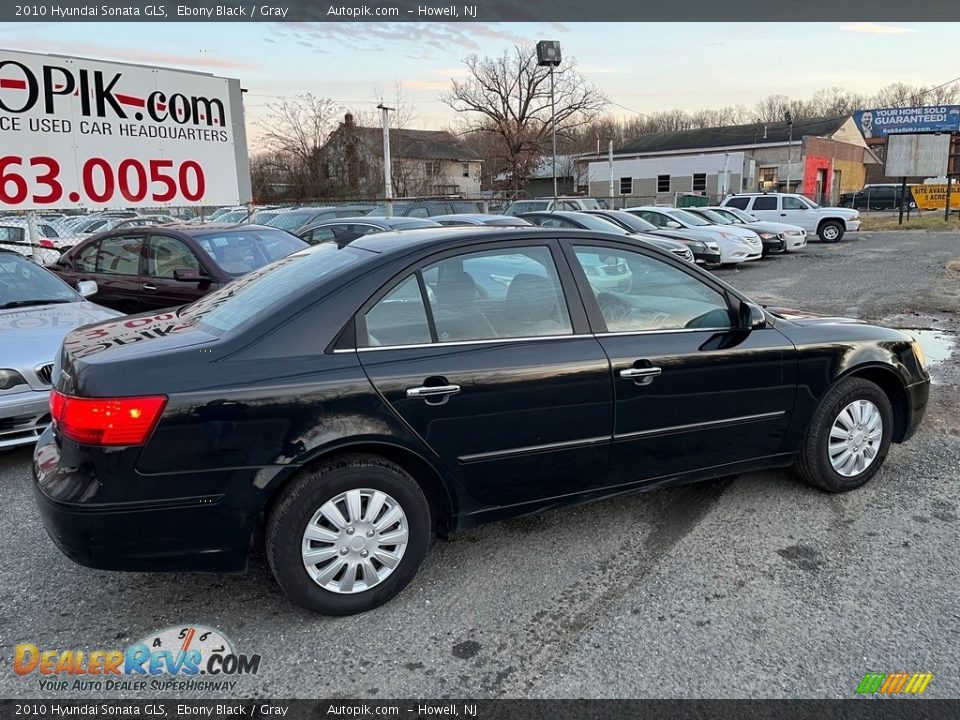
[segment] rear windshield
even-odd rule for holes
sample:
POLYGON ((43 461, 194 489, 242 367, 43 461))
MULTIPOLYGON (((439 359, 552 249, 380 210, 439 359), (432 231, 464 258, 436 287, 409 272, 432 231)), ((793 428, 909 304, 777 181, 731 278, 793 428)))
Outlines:
POLYGON ((303 248, 308 245, 298 238, 285 232, 260 228, 241 228, 195 235, 194 239, 214 262, 226 274, 235 277, 239 277, 303 248))
POLYGON ((284 258, 227 285, 181 310, 180 318, 185 324, 196 325, 201 329, 216 335, 228 333, 261 313, 266 313, 285 298, 329 275, 357 262, 366 255, 365 251, 349 248, 340 248, 334 243, 324 243, 284 258))

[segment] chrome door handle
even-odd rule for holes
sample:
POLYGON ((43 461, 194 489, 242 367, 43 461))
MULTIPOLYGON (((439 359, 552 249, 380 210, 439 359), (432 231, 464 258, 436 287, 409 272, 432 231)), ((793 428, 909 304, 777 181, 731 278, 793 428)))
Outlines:
POLYGON ((462 388, 458 385, 443 385, 439 386, 420 386, 406 389, 406 396, 409 398, 428 398, 454 395, 459 393, 462 388))
POLYGON ((646 385, 652 383, 655 377, 660 376, 663 370, 659 367, 647 367, 643 368, 629 368, 621 370, 619 374, 621 378, 630 379, 634 380, 638 385, 646 385))
POLYGON ((142 289, 146 291, 150 291, 152 292, 157 290, 157 287, 152 284, 146 283, 142 285, 142 289))

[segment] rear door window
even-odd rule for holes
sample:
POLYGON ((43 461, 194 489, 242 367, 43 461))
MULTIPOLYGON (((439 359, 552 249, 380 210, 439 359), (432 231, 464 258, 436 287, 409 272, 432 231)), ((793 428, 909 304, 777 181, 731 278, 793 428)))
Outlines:
POLYGON ((755 196, 752 209, 755 211, 776 210, 777 208, 777 198, 770 196, 761 196, 756 198, 755 196))
POLYGON ((143 236, 120 236, 103 238, 100 243, 100 250, 97 261, 97 272, 105 274, 126 275, 138 275, 140 271, 140 262, 143 245, 143 236))

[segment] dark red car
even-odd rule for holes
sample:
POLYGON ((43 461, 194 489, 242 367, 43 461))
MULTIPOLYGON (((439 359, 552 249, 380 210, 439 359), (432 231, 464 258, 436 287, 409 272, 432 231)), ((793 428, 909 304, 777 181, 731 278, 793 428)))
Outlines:
POLYGON ((258 225, 209 225, 170 225, 124 229, 101 234, 86 240, 65 253, 57 263, 48 268, 74 286, 81 280, 95 280, 99 289, 92 301, 127 313, 131 313, 177 306, 192 302, 236 278, 308 246, 305 242, 287 232, 258 225))

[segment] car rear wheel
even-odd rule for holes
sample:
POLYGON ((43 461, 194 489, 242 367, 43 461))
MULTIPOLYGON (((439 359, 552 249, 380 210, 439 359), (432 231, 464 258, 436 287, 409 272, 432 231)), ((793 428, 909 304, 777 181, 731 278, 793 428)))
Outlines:
POLYGON ((805 435, 794 467, 803 480, 809 484, 831 492, 844 492, 860 487, 872 478, 883 464, 890 446, 893 424, 893 411, 889 398, 879 386, 860 378, 847 378, 829 390, 814 413, 805 435))
POLYGON ((415 575, 426 554, 432 532, 429 505, 417 482, 398 465, 380 457, 368 455, 348 455, 331 460, 304 474, 285 489, 269 516, 266 531, 267 558, 276 580, 287 595, 306 608, 329 615, 347 615, 365 611, 383 604, 402 591, 415 575))
POLYGON ((830 220, 823 223, 818 230, 818 236, 822 242, 830 243, 839 241, 844 236, 844 228, 839 222, 830 220))

